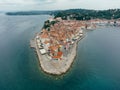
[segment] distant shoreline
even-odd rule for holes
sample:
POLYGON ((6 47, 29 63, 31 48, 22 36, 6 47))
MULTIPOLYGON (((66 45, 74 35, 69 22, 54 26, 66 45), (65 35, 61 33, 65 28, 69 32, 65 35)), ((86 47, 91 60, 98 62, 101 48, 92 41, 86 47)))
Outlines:
POLYGON ((31 11, 15 11, 7 12, 4 14, 9 15, 17 15, 15 16, 20 15, 53 15, 56 17, 54 18, 59 17, 60 17, 65 20, 69 19, 68 18, 76 20, 84 20, 99 19, 105 19, 110 20, 114 19, 115 20, 120 19, 120 15, 119 12, 120 14, 120 9, 114 9, 102 10, 98 10, 84 9, 68 9, 66 10, 54 10, 40 11, 33 11, 35 10, 31 11))
POLYGON ((24 15, 51 15, 56 11, 20 11, 16 12, 7 12, 4 14, 9 15, 13 16, 11 15, 16 16, 21 15, 19 16, 24 15))

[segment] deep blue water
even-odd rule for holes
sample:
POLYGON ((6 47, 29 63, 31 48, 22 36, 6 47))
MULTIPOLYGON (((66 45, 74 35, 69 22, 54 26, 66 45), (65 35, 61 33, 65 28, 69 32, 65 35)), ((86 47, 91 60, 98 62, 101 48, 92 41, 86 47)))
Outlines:
POLYGON ((49 16, 10 16, 0 15, 0 90, 120 90, 120 28, 114 27, 108 27, 100 28, 96 30, 87 32, 86 37, 79 42, 77 53, 78 53, 73 65, 69 72, 64 75, 59 77, 55 76, 51 76, 44 73, 40 69, 37 57, 34 52, 34 50, 29 47, 29 40, 33 38, 36 32, 39 32, 43 25, 43 22, 48 19, 49 16))

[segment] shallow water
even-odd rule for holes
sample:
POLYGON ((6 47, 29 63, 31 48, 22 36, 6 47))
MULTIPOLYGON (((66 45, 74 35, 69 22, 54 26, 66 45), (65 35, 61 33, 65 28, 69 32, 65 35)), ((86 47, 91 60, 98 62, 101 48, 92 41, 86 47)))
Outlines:
POLYGON ((100 28, 96 30, 87 32, 87 34, 85 38, 80 41, 78 47, 77 56, 72 67, 67 74, 64 75, 59 77, 47 75, 41 71, 37 57, 34 52, 29 46, 29 40, 33 38, 35 34, 35 33, 39 32, 43 25, 43 22, 48 19, 49 16, 10 16, 0 15, 0 90, 120 90, 120 69, 119 71, 120 65, 120 28, 110 27, 100 28))

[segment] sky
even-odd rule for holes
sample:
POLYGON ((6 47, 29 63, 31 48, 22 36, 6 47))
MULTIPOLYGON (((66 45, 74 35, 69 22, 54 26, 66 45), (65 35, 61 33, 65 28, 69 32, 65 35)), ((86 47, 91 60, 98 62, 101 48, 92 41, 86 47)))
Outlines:
POLYGON ((57 10, 72 9, 78 8, 87 9, 103 10, 106 9, 113 9, 120 8, 120 0, 0 0, 0 11, 21 11, 25 10, 23 11, 32 10, 57 10))

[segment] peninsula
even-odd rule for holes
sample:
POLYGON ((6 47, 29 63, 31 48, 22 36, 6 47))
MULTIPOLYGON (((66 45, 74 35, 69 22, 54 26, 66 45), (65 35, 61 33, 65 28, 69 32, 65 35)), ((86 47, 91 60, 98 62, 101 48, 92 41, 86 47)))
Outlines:
POLYGON ((60 75, 68 71, 72 64, 76 56, 76 52, 77 46, 78 41, 83 38, 84 34, 83 30, 85 27, 85 23, 84 21, 70 20, 63 20, 60 18, 55 18, 57 19, 50 18, 49 20, 45 21, 44 25, 41 31, 38 33, 37 34, 33 40, 31 40, 31 47, 35 48, 36 51, 39 59, 40 65, 43 71, 50 74, 56 75, 60 75))
POLYGON ((86 20, 69 20, 71 19, 64 20, 60 17, 56 17, 58 18, 50 18, 49 20, 45 21, 44 25, 42 29, 39 33, 38 32, 33 40, 31 40, 31 47, 35 48, 37 55, 39 59, 40 65, 43 71, 50 74, 56 75, 60 75, 67 72, 70 68, 76 56, 76 51, 78 42, 85 36, 85 30, 92 30, 96 29, 96 26, 100 26, 102 25, 109 26, 107 25, 119 26, 120 24, 119 20, 108 20, 102 19, 104 20, 98 19, 86 20))

